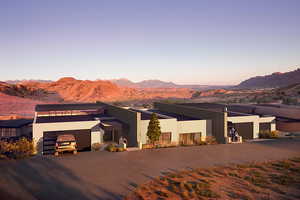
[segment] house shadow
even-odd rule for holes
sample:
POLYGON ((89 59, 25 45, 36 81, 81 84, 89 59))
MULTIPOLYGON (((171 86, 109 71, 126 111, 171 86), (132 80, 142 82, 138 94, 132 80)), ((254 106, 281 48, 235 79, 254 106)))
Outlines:
POLYGON ((45 200, 62 199, 71 199, 75 200, 78 199, 82 200, 97 199, 105 199, 109 200, 122 199, 124 196, 112 192, 107 189, 86 181, 81 178, 69 169, 60 164, 56 160, 42 156, 44 157, 40 157, 18 161, 0 161, 0 172, 1 170, 0 178, 3 181, 0 181, 0 199, 10 199, 14 200, 23 199, 41 199, 45 200))

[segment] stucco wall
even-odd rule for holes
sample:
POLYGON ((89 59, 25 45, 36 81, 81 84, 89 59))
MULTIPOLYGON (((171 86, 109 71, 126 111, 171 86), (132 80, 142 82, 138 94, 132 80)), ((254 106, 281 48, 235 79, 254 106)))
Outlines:
POLYGON ((98 143, 103 143, 103 140, 104 130, 99 127, 99 125, 96 126, 91 129, 91 144, 98 143))
MULTIPOLYGON (((174 118, 172 119, 159 119, 160 124, 162 133, 163 132, 171 132, 172 134, 171 142, 176 143, 180 142, 179 141, 179 134, 184 133, 201 133, 201 136, 205 137, 207 134, 207 130, 210 130, 211 127, 206 127, 211 125, 211 123, 207 123, 207 121, 205 120, 200 120, 180 121, 176 121, 178 120, 174 118)), ((147 133, 148 127, 150 120, 141 120, 141 140, 142 144, 146 144, 147 142, 147 133)))
POLYGON ((163 103, 154 103, 154 107, 159 110, 165 111, 166 112, 170 112, 196 118, 203 119, 210 119, 212 123, 211 129, 212 135, 212 136, 216 137, 217 141, 220 143, 226 143, 227 139, 226 140, 227 134, 227 113, 225 112, 217 112, 204 109, 197 108, 180 105, 163 103))
POLYGON ((33 139, 37 147, 38 152, 40 153, 42 152, 43 140, 43 134, 44 132, 53 131, 73 130, 80 130, 87 129, 91 129, 101 122, 96 120, 94 121, 90 121, 72 122, 68 122, 48 123, 34 123, 33 126, 33 139))
POLYGON ((206 120, 192 120, 190 121, 178 121, 178 132, 179 134, 184 133, 197 133, 201 132, 201 136, 205 137, 206 135, 207 137, 207 126, 210 124, 207 124, 206 120))
MULTIPOLYGON (((171 142, 178 142, 179 138, 177 128, 177 121, 174 117, 174 119, 161 119, 159 120, 162 133, 163 132, 170 132, 172 133, 171 142)), ((140 126, 141 130, 140 129, 141 135, 141 140, 142 144, 146 144, 148 139, 147 134, 148 127, 150 120, 141 120, 140 126)))

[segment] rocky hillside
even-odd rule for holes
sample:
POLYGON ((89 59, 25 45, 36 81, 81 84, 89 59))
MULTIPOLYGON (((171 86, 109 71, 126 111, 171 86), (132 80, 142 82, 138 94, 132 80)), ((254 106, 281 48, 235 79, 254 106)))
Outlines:
POLYGON ((270 75, 263 76, 259 76, 248 79, 240 83, 237 87, 238 88, 273 88, 284 87, 293 84, 300 83, 300 68, 299 68, 296 70, 284 73, 277 72, 270 75))
POLYGON ((16 116, 29 117, 33 117, 34 113, 34 108, 36 104, 46 103, 45 102, 21 97, 8 95, 5 94, 0 92, 0 120, 5 119, 9 119, 8 115, 9 116, 11 116, 18 117, 16 116))
POLYGON ((294 84, 281 88, 275 90, 275 94, 279 95, 283 95, 294 96, 294 97, 296 96, 300 96, 300 83, 295 83, 297 84, 294 84))

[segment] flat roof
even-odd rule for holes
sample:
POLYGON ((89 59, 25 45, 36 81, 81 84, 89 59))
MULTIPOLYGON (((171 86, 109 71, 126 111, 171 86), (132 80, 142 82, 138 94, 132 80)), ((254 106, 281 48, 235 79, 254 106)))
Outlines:
POLYGON ((255 115, 257 114, 254 114, 243 112, 238 111, 233 108, 234 105, 219 104, 215 103, 182 103, 178 105, 188 106, 191 107, 200 108, 213 111, 222 112, 224 111, 225 107, 227 108, 227 112, 229 117, 242 116, 246 116, 255 115))
POLYGON ((15 119, 13 120, 0 120, 0 128, 19 128, 26 125, 33 123, 33 119, 15 119))
MULTIPOLYGON (((140 112, 141 114, 141 120, 150 120, 151 118, 151 116, 153 112, 147 110, 143 110, 131 108, 129 110, 136 112, 140 112)), ((156 112, 158 119, 171 119, 172 117, 164 115, 157 113, 156 112)))
POLYGON ((66 122, 73 122, 88 121, 105 120, 112 119, 112 117, 107 115, 101 114, 99 115, 76 115, 58 116, 40 116, 36 118, 36 123, 49 123, 66 122))
POLYGON ((35 111, 39 112, 48 111, 58 111, 75 110, 94 110, 99 109, 104 107, 105 106, 101 103, 79 103, 81 104, 75 103, 77 104, 73 103, 75 104, 40 104, 36 105, 35 110, 35 111))
POLYGON ((152 109, 148 111, 153 112, 159 114, 165 115, 170 117, 175 118, 179 121, 183 121, 196 120, 201 120, 200 118, 196 118, 187 116, 185 115, 181 115, 174 113, 166 112, 154 109, 152 109))

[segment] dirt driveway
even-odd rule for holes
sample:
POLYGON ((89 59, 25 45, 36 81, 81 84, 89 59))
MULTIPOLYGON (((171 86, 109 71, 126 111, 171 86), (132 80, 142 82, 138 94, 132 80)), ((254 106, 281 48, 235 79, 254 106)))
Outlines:
POLYGON ((30 159, 15 161, 0 161, 0 199, 41 199, 45 200, 50 199, 79 199, 83 200, 88 199, 121 199, 139 184, 148 181, 152 177, 159 176, 162 172, 193 168, 205 167, 209 167, 217 165, 227 165, 231 163, 238 163, 254 161, 261 161, 274 160, 298 156, 300 156, 300 138, 293 139, 282 139, 240 144, 234 144, 171 148, 138 151, 132 152, 113 153, 105 152, 87 152, 81 153, 75 156, 69 155, 59 157, 47 156, 37 156, 30 159))

